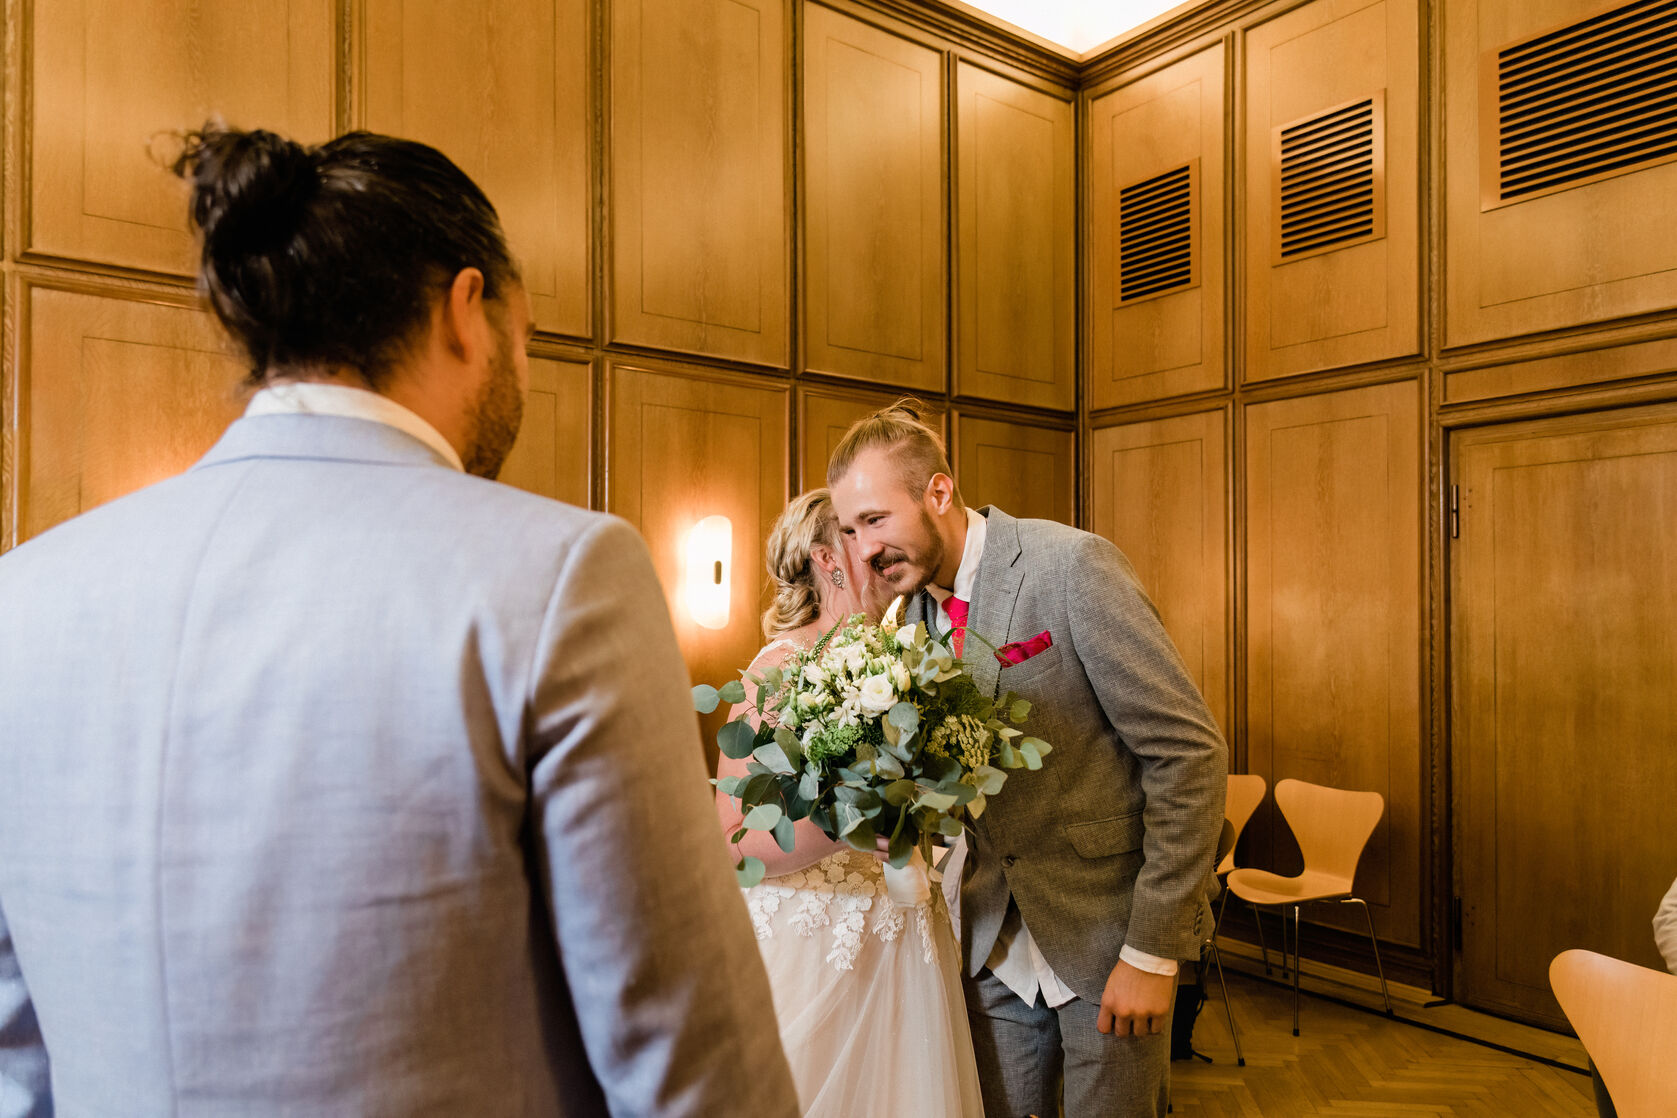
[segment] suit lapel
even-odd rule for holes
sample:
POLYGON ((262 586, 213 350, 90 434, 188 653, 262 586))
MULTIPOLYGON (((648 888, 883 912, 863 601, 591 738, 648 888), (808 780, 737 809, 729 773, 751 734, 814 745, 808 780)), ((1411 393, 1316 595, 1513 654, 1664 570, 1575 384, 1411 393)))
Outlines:
MULTIPOLYGON (((1018 522, 1000 509, 990 506, 982 511, 987 520, 986 538, 970 614, 971 631, 996 645, 1006 643, 1024 573, 1019 542, 1018 522)), ((969 635, 965 650, 968 669, 981 692, 995 696, 1001 667, 989 648, 969 635)))

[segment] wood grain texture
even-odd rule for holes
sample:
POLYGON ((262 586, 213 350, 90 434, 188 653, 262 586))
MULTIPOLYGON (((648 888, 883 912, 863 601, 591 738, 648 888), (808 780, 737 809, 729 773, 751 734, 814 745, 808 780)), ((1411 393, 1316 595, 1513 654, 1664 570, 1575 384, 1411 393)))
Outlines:
POLYGON ((1101 428, 1091 432, 1090 530, 1112 541, 1129 558, 1225 737, 1231 733, 1231 702, 1228 517, 1229 495, 1227 411, 1220 409, 1177 417, 1101 428))
POLYGON ((1419 20, 1414 0, 1317 0, 1254 27, 1246 36, 1246 116, 1243 209, 1246 219, 1244 262, 1246 282, 1245 379, 1249 382, 1415 354, 1420 348, 1419 200, 1420 68, 1419 20), (1314 255, 1274 262, 1275 128, 1383 92, 1384 96, 1385 237, 1314 255))
POLYGON ((439 0, 370 0, 362 7, 358 57, 365 127, 433 145, 453 159, 490 197, 521 267, 536 326, 546 332, 583 336, 591 334, 589 250, 591 231, 588 5, 585 0, 492 0, 467 7, 439 0))
POLYGON ((5 495, 15 513, 10 542, 22 542, 78 514, 186 469, 205 453, 244 406, 237 387, 246 370, 231 354, 218 325, 205 313, 184 306, 138 301, 117 291, 106 296, 27 285, 24 294, 28 344, 20 362, 17 425, 19 451, 18 492, 5 495))
POLYGON ((1225 336, 1224 49, 1216 46, 1095 98, 1089 105, 1088 224, 1085 263, 1088 329, 1086 406, 1096 410, 1226 387, 1225 336), (1119 191, 1194 161, 1198 162, 1195 236, 1199 279, 1196 285, 1143 299, 1122 300, 1119 282, 1119 191))
POLYGON ((787 109, 787 0, 622 0, 612 4, 610 144, 613 252, 611 340, 782 367, 788 363, 787 109))
MULTIPOLYGON (((676 631, 693 680, 721 685, 746 666, 764 642, 758 623, 767 602, 763 550, 770 527, 787 502, 789 390, 773 383, 722 373, 652 369, 616 363, 611 371, 606 509, 633 523, 646 539, 666 595, 676 631), (712 515, 727 516, 733 528, 730 623, 720 631, 695 625, 682 603, 683 548, 688 532, 699 520, 712 515)), ((719 713, 706 719, 706 746, 714 750, 714 732, 723 721, 719 713)))
POLYGON ((334 0, 231 0, 208 4, 187 0, 54 0, 31 6, 28 77, 33 109, 28 122, 26 247, 31 253, 181 275, 196 273, 196 253, 186 218, 186 190, 151 153, 170 154, 175 147, 161 134, 200 127, 213 114, 243 128, 265 127, 302 142, 322 142, 335 131, 334 0))
POLYGON ((1075 407, 1075 134, 1072 104, 964 62, 957 64, 956 226, 954 268, 958 279, 957 392, 964 395, 1069 411, 1075 407))
MULTIPOLYGON (((822 387, 803 386, 798 389, 799 472, 799 493, 825 486, 827 464, 837 445, 852 424, 876 411, 891 405, 899 398, 897 394, 822 387)), ((936 405, 927 405, 933 414, 929 421, 940 435, 947 438, 948 416, 936 405)))
POLYGON ((1444 36, 1452 46, 1443 59, 1448 248, 1446 259, 1446 343, 1451 346, 1508 337, 1677 306, 1677 230, 1660 218, 1677 188, 1677 165, 1669 163, 1487 210, 1482 203, 1481 113, 1494 112, 1479 84, 1482 56, 1518 39, 1599 13, 1609 6, 1594 0, 1463 0, 1444 6, 1444 36))
POLYGON ((1668 575, 1670 541, 1677 536, 1677 407, 1665 405, 1483 428, 1456 434, 1451 450, 1460 497, 1460 537, 1452 544, 1453 740, 1457 861, 1463 900, 1464 934, 1457 974, 1463 1001, 1561 1027, 1548 982, 1548 962, 1563 949, 1581 947, 1663 970, 1648 924, 1673 876, 1669 820, 1672 790, 1677 784, 1677 584, 1668 575))
POLYGON ((938 52, 812 3, 803 9, 804 84, 806 363, 811 370, 941 392, 946 378, 942 60, 938 52))
MULTIPOLYGON (((1357 875, 1357 894, 1369 902, 1381 937, 1409 945, 1420 944, 1422 860, 1428 844, 1421 816, 1420 617, 1421 393, 1416 382, 1402 382, 1248 406, 1245 410, 1247 769, 1274 783, 1289 777, 1337 788, 1380 792, 1388 809, 1367 847, 1357 875)), ((1298 872, 1297 849, 1273 805, 1265 804, 1247 831, 1257 867, 1284 873, 1298 872)), ((1338 919, 1322 908, 1314 918, 1360 928, 1355 914, 1338 919)))
POLYGON ((532 356, 529 360, 530 382, 518 437, 497 479, 501 482, 580 507, 588 507, 590 496, 590 445, 592 369, 589 363, 532 356))
POLYGON ((1074 524, 1076 504, 1075 433, 957 413, 954 417, 954 467, 963 502, 974 508, 993 504, 1016 517, 1054 520, 1074 524))

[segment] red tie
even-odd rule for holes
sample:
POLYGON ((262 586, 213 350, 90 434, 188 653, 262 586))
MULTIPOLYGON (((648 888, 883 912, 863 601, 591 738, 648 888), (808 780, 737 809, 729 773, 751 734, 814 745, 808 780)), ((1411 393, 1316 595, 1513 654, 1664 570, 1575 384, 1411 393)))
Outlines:
POLYGON ((969 603, 957 597, 952 596, 945 601, 945 608, 951 622, 951 647, 956 657, 961 657, 969 611, 969 603))

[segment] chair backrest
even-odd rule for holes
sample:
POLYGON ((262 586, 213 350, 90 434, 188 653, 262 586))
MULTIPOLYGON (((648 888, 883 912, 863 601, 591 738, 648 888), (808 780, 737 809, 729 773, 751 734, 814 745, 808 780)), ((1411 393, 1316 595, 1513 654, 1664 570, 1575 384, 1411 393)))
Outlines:
POLYGON ((1600 1073, 1620 1118, 1646 1118, 1670 1115, 1677 1092, 1677 977, 1593 952, 1575 949, 1563 952, 1550 963, 1549 978, 1556 997, 1600 1073))
POLYGON ((1299 845, 1306 869, 1341 880, 1345 891, 1350 893, 1358 861, 1384 811, 1384 798, 1377 792, 1359 792, 1326 787, 1286 778, 1275 785, 1275 799, 1299 845))
POLYGON ((1227 779, 1228 783, 1224 818, 1233 826, 1233 837, 1227 851, 1218 857, 1216 873, 1223 874, 1233 869, 1233 849, 1246 825, 1264 797, 1267 784, 1262 776, 1254 774, 1230 774, 1227 779))

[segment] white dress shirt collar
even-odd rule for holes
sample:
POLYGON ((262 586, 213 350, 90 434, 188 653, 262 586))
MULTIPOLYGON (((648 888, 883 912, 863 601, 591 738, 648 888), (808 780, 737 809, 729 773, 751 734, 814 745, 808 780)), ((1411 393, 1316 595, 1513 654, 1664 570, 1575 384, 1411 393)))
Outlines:
POLYGON ((928 584, 927 591, 939 605, 953 595, 970 604, 973 600, 987 535, 987 519, 970 506, 965 509, 967 520, 967 532, 961 559, 954 581, 953 589, 928 584))
POLYGON ((268 415, 295 414, 327 415, 375 422, 397 429, 421 442, 438 455, 453 469, 463 472, 463 463, 457 451, 433 426, 413 411, 374 391, 354 387, 310 382, 283 382, 260 389, 251 399, 244 413, 248 417, 268 415))

